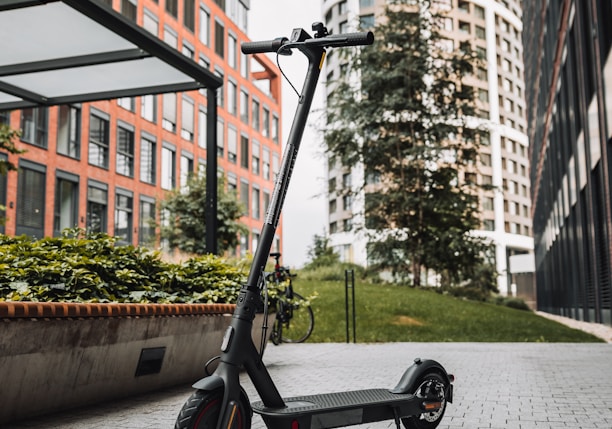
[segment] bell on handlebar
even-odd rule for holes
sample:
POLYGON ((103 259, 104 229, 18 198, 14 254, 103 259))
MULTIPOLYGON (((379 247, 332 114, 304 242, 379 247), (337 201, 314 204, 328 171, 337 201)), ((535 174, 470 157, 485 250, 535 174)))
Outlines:
POLYGON ((316 32, 314 37, 317 38, 325 37, 325 36, 329 35, 329 33, 327 29, 323 23, 321 22, 316 22, 312 24, 312 31, 316 32))

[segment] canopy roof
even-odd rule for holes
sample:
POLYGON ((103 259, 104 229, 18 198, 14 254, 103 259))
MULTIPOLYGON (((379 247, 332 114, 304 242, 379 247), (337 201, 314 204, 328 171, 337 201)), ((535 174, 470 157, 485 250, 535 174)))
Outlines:
POLYGON ((222 80, 209 71, 98 0, 1 0, 0 5, 0 28, 2 32, 0 39, 0 110, 16 109, 33 106, 74 103, 158 93, 184 91, 202 88, 216 89, 222 85, 222 80))

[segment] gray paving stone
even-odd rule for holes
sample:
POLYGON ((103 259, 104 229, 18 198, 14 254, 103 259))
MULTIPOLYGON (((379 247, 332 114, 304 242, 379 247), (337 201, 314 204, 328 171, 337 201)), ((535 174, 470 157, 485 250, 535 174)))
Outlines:
MULTIPOLYGON (((449 405, 439 429, 507 429, 612 428, 612 344, 469 343, 387 343, 383 344, 305 344, 269 346, 264 359, 281 393, 287 396, 377 387, 393 387, 415 357, 435 359, 456 376, 454 403, 449 405)), ((7 425, 6 429, 88 429, 92 428, 149 429, 172 428, 177 414, 192 390, 190 386, 180 386, 128 399, 70 411, 7 425)), ((251 400, 259 399, 250 381, 243 375, 243 384, 251 400)), ((388 421, 356 427, 378 429, 395 428, 394 423, 388 421)), ((266 427, 256 414, 251 427, 261 429, 266 427)))

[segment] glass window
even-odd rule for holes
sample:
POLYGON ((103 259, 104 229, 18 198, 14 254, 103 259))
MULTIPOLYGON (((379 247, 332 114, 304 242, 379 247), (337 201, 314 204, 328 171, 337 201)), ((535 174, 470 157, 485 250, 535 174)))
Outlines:
POLYGON ((54 224, 54 236, 60 236, 62 231, 67 228, 73 228, 78 226, 78 176, 70 177, 66 173, 61 176, 56 178, 55 191, 54 224))
POLYGON ((231 81, 228 81, 227 90, 227 109, 230 114, 235 115, 237 114, 237 87, 235 83, 231 81))
POLYGON ((132 244, 133 204, 133 197, 131 192, 125 191, 116 192, 115 207, 115 216, 114 235, 119 239, 118 244, 132 244))
POLYGON ((153 94, 149 95, 141 96, 141 114, 142 118, 152 123, 156 123, 157 115, 157 96, 153 94))
POLYGON ((252 160, 251 164, 252 172, 255 175, 259 175, 260 171, 260 146, 258 142, 254 140, 253 139, 252 146, 252 160))
POLYGON ((16 208, 16 235, 21 235, 23 234, 39 238, 44 237, 44 223, 46 187, 46 169, 42 166, 34 166, 24 165, 20 163, 18 173, 17 207, 16 208))
POLYGON ((180 189, 186 189, 188 182, 193 175, 194 171, 194 165, 193 156, 190 154, 184 153, 186 154, 181 154, 180 163, 180 189))
POLYGON ((228 161, 235 164, 237 161, 237 133, 236 129, 229 125, 228 130, 228 161))
POLYGON ((163 96, 163 108, 162 127, 168 131, 172 132, 176 132, 176 113, 177 97, 176 93, 164 93, 163 96))
POLYGON ((30 144, 45 148, 47 147, 47 108, 43 107, 38 108, 27 108, 22 110, 21 121, 21 127, 22 133, 21 140, 30 144))
POLYGON ((272 121, 272 139, 275 143, 279 143, 279 120, 277 116, 273 114, 272 121))
POLYGON ((161 162, 161 185, 162 189, 168 190, 172 190, 175 186, 176 172, 176 154, 174 149, 169 147, 162 147, 161 162))
POLYGON ((247 55, 241 52, 240 53, 240 73, 242 77, 247 78, 248 78, 249 63, 247 55))
POLYGON ((121 0, 121 11, 122 15, 123 15, 134 22, 136 22, 137 16, 137 7, 136 0, 121 0))
POLYGON ((241 167, 247 170, 248 170, 250 161, 249 160, 249 141, 248 136, 244 135, 241 135, 240 140, 240 163, 241 167))
POLYGON ((222 119, 218 117, 217 126, 217 155, 220 159, 224 157, 224 147, 225 143, 224 136, 224 123, 222 119))
POLYGON ((109 162, 109 121, 106 119, 91 113, 90 118, 89 149, 88 160, 90 164, 104 168, 108 168, 109 162))
POLYGON ((262 168, 263 178, 267 180, 270 180, 270 152, 268 148, 264 146, 263 151, 263 155, 262 168))
POLYGON ((241 89, 240 94, 240 117, 242 122, 248 124, 248 119, 249 119, 248 115, 249 105, 248 103, 249 99, 248 93, 241 89))
POLYGON ((374 0, 359 0, 359 4, 361 8, 368 7, 372 7, 374 4, 374 0))
POLYGON ((167 12, 171 15, 176 18, 178 15, 178 0, 165 0, 165 7, 167 12))
POLYGON ((158 23, 157 18, 145 9, 145 13, 143 15, 143 28, 157 37, 158 35, 158 23))
POLYGON ((255 130, 259 131, 260 129, 260 105, 258 101, 253 99, 252 104, 252 128, 255 130))
POLYGON ((374 27, 375 22, 375 18, 374 14, 367 14, 369 15, 364 15, 360 16, 359 20, 360 22, 360 27, 366 29, 374 27))
POLYGON ((215 52, 219 57, 224 58, 224 46, 225 30, 223 25, 220 21, 215 21, 215 52))
POLYGON ((240 184, 240 200, 243 205, 245 210, 243 214, 246 216, 250 215, 249 214, 249 183, 245 181, 241 181, 240 184))
POLYGON ((230 34, 228 36, 228 56, 227 60, 228 64, 231 68, 236 69, 237 63, 237 42, 236 37, 230 34))
POLYGON ((195 28, 195 0, 183 0, 183 18, 184 26, 193 32, 195 28))
POLYGON ((116 169, 119 174, 130 177, 134 177, 134 134, 133 130, 120 125, 117 128, 117 150, 116 169))
POLYGON ((57 151, 58 153, 78 159, 80 156, 80 131, 81 109, 73 106, 61 105, 58 109, 58 119, 57 146, 57 151))
POLYGON ((251 206, 252 208, 252 217, 255 219, 260 219, 260 190, 257 188, 253 187, 251 196, 252 202, 251 206))
POLYGON ((131 112, 135 112, 135 99, 132 97, 124 97, 117 99, 117 104, 121 107, 131 112))
POLYGON ((263 116, 262 131, 262 135, 266 137, 269 137, 270 123, 270 114, 269 110, 265 107, 263 109, 263 116))
POLYGON ((91 233, 100 232, 107 232, 107 216, 108 192, 105 185, 101 186, 88 184, 87 201, 87 231, 91 233))
POLYGON ((198 36, 200 41, 205 45, 209 46, 210 40, 210 14, 204 8, 200 8, 199 13, 199 27, 198 36))
POLYGON ((207 139, 207 115, 205 110, 200 109, 198 112, 198 146, 202 148, 206 148, 207 147, 206 143, 207 139))
POLYGON ((182 106, 181 137, 188 141, 193 141, 194 137, 194 102, 190 99, 183 95, 182 106))
POLYGON ((138 244, 145 246, 145 245, 152 246, 155 240, 155 201, 146 197, 141 197, 139 211, 139 223, 138 244))
POLYGON ((152 139, 144 136, 141 138, 140 151, 140 181, 151 184, 155 184, 156 178, 156 142, 152 139))

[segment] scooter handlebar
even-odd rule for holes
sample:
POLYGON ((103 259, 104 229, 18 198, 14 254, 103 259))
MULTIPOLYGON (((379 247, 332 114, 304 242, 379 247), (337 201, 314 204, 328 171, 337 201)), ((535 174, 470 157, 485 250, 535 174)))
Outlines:
POLYGON ((272 52, 277 52, 282 46, 288 42, 288 39, 285 37, 280 37, 273 40, 262 41, 252 42, 246 42, 242 43, 241 48, 242 53, 247 54, 263 53, 272 52))
POLYGON ((289 44, 288 48, 296 47, 301 45, 306 46, 335 47, 348 46, 371 45, 374 41, 374 34, 370 31, 366 32, 360 32, 328 35, 324 37, 307 39, 301 42, 291 42, 287 37, 280 37, 272 40, 252 42, 246 42, 242 43, 241 48, 242 53, 246 54, 265 53, 271 53, 278 52, 284 46, 289 44))

